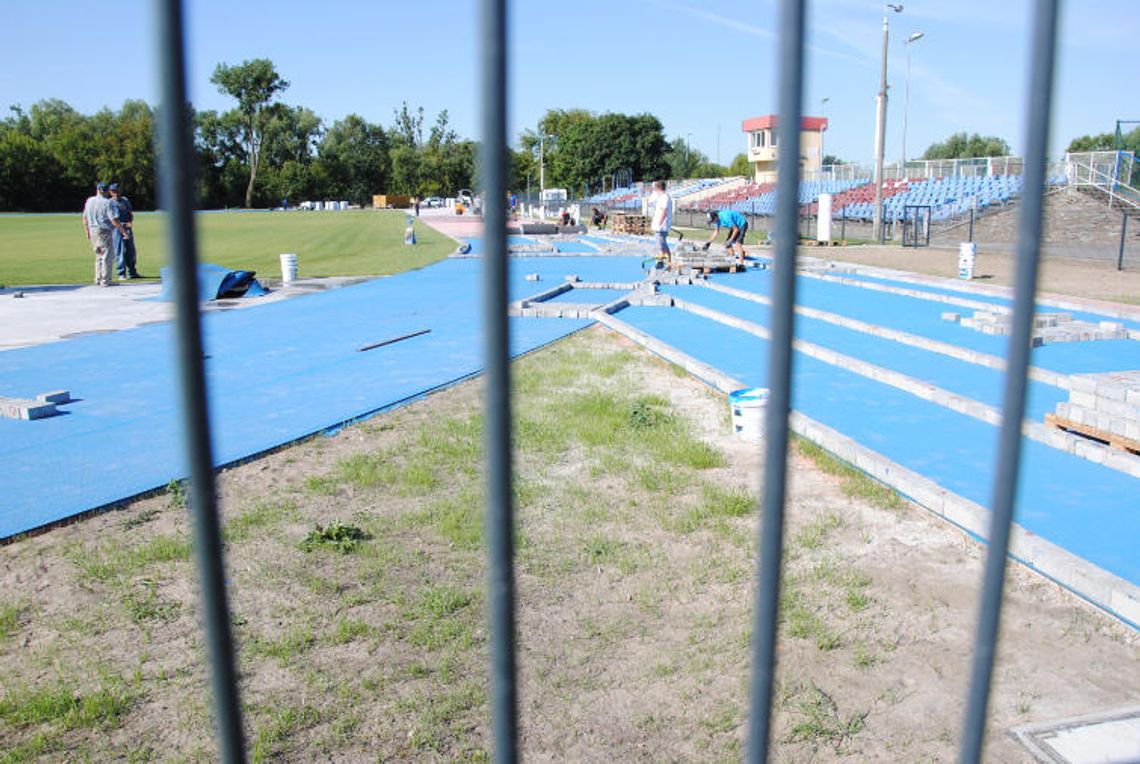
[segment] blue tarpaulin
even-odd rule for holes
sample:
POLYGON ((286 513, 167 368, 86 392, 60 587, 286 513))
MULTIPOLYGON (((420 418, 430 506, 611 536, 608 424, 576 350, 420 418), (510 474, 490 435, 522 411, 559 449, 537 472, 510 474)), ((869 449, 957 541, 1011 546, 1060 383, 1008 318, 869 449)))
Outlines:
MULTIPOLYGON (((269 293, 256 279, 254 271, 233 270, 217 265, 202 263, 198 265, 199 301, 207 301, 224 298, 254 297, 269 293)), ((160 269, 163 290, 157 299, 171 301, 175 299, 173 289, 173 272, 168 266, 160 269)))

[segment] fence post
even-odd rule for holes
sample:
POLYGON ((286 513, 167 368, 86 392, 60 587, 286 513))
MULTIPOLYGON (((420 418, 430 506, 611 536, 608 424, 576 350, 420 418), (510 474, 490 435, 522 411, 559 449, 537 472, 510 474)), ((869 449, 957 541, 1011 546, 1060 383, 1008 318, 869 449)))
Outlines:
POLYGON ((483 178, 487 198, 486 219, 493 223, 484 227, 485 248, 483 270, 485 380, 486 517, 488 608, 490 643, 490 687, 493 760, 499 764, 510 764, 517 761, 517 683, 513 516, 509 371, 508 273, 504 199, 507 175, 506 132, 506 0, 484 0, 481 7, 482 54, 481 58, 482 142, 483 178))
POLYGON ((991 683, 1000 625, 1003 590, 1020 463, 1035 296, 1039 267, 1045 184, 1046 157, 1050 119, 1059 0, 1039 0, 1034 4, 1027 135, 1025 158, 1025 199, 1018 221, 1013 323, 1008 345, 997 466, 990 510, 990 525, 974 643, 970 682, 959 757, 960 764, 972 764, 981 760, 991 683))
POLYGON ((788 419, 791 407, 792 367, 794 326, 796 241, 799 181, 800 128, 802 113, 804 29, 807 3, 803 0, 781 0, 779 14, 779 142, 781 149, 778 163, 775 253, 771 293, 771 329, 768 364, 769 403, 765 416, 766 449, 764 456, 763 494, 760 503, 759 556, 757 571, 757 591, 752 642, 752 672, 746 761, 758 764, 768 760, 776 653, 788 444, 789 440, 788 419))
POLYGON ((181 395, 181 414, 191 485, 189 497, 200 586, 203 625, 213 693, 215 722, 218 736, 218 760, 233 764, 246 762, 237 670, 231 630, 211 443, 198 296, 197 259, 194 220, 193 146, 187 111, 183 12, 181 0, 161 0, 155 3, 161 98, 158 114, 159 202, 168 215, 170 228, 169 245, 175 297, 175 327, 181 395))

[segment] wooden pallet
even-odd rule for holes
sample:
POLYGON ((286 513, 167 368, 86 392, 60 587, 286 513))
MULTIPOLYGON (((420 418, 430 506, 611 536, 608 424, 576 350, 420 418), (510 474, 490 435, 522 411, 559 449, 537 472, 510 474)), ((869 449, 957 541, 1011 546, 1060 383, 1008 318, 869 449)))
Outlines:
POLYGON ((1120 435, 1112 434, 1091 426, 1085 425, 1048 412, 1045 416, 1045 425, 1067 431, 1108 445, 1115 448, 1135 454, 1140 455, 1140 441, 1130 439, 1120 435))

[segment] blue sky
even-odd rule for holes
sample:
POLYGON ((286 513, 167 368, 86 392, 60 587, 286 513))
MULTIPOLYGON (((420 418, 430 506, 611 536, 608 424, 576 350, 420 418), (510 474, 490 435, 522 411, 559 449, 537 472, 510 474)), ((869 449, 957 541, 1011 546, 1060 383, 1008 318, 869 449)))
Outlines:
MULTIPOLYGON (((682 137, 712 159, 727 163, 744 148, 741 121, 777 110, 776 0, 698 2, 687 0, 581 0, 566 4, 532 0, 510 0, 510 123, 512 140, 551 108, 584 108, 595 112, 652 113, 662 119, 668 138, 682 137)), ((281 100, 311 108, 328 123, 354 112, 388 127, 401 102, 424 107, 428 124, 444 108, 460 135, 476 138, 479 127, 478 1, 472 0, 353 1, 331 0, 188 0, 190 92, 196 107, 223 110, 234 104, 208 82, 215 65, 265 56, 291 84, 281 100)), ((886 147, 888 162, 900 156, 907 71, 906 37, 921 30, 926 36, 911 46, 906 146, 910 158, 958 130, 1002 137, 1019 153, 1024 149, 1031 17, 1035 4, 1029 0, 904 0, 904 12, 890 14, 889 77, 891 88, 886 147)), ((0 108, 57 96, 87 114, 134 97, 157 103, 152 7, 141 0, 98 3, 56 0, 41 4, 4 1, 0 43, 8 62, 0 70, 0 108)), ((816 0, 809 2, 805 113, 830 119, 824 150, 849 161, 872 160, 884 5, 870 0, 816 0)), ((1127 62, 1134 59, 1135 31, 1140 25, 1138 0, 1082 0, 1063 3, 1050 154, 1057 159, 1074 136, 1112 131, 1116 119, 1140 119, 1127 62)))

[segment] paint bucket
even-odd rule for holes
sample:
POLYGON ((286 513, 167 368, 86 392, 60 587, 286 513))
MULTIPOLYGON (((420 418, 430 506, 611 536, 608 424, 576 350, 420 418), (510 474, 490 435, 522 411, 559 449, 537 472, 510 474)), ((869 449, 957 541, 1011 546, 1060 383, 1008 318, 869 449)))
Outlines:
POLYGON ((290 253, 284 253, 280 255, 280 260, 282 276, 282 281, 285 285, 297 280, 297 258, 296 254, 290 253))
POLYGON ((764 418, 769 396, 769 390, 765 388, 744 388, 730 393, 728 397, 734 434, 751 441, 758 442, 763 441, 764 429, 764 418))
POLYGON ((972 242, 960 242, 958 265, 959 269, 959 279, 973 279, 976 259, 976 243, 972 242))

